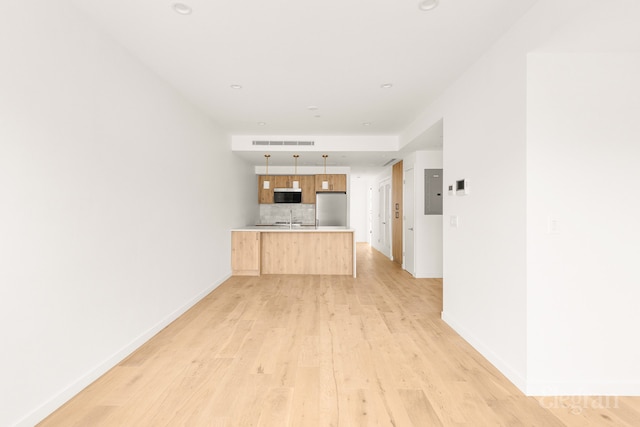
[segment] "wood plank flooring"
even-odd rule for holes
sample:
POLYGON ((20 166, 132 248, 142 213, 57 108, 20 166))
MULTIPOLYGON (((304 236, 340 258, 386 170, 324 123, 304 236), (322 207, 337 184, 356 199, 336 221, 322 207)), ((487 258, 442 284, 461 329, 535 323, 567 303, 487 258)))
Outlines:
POLYGON ((232 277, 168 327, 41 423, 40 426, 324 426, 640 426, 640 398, 611 397, 541 398, 526 397, 440 319, 442 304, 442 282, 434 279, 415 279, 366 244, 357 244, 357 276, 284 276, 232 277))

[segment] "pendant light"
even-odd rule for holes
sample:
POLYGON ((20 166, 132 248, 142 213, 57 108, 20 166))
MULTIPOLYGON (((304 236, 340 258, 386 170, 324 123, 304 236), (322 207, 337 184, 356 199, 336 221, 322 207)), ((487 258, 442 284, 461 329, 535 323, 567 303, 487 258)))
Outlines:
POLYGON ((297 174, 297 163, 299 156, 298 154, 294 154, 293 156, 294 160, 294 179, 292 183, 292 187, 295 189, 298 189, 299 187, 299 182, 297 174))
POLYGON ((270 189, 270 183, 268 174, 268 170, 270 154, 265 154, 264 157, 265 157, 266 165, 266 178, 263 182, 263 189, 270 189))
POLYGON ((321 156, 323 157, 324 167, 324 179, 322 182, 322 189, 324 190, 328 190, 329 188, 329 183, 327 179, 326 167, 326 163, 328 155, 324 154, 321 156))

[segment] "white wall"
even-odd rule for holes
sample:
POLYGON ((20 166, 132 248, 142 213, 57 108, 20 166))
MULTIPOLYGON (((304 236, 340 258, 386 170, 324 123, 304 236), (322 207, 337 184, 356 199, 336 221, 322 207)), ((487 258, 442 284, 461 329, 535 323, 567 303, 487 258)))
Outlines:
POLYGON ((399 148, 405 148, 414 141, 422 136, 425 132, 425 131, 430 129, 440 121, 443 119, 443 97, 441 96, 425 108, 401 133, 399 139, 399 148))
POLYGON ((444 196, 444 286, 443 319, 448 323, 519 387, 524 388, 526 377, 526 270, 525 262, 526 208, 525 142, 526 94, 526 57, 521 35, 512 31, 486 54, 445 93, 443 167, 445 188, 461 178, 469 180, 471 194, 464 196, 444 196), (458 216, 458 228, 449 226, 451 216, 458 216))
POLYGON ((638 198, 640 149, 640 54, 531 54, 528 63, 528 246, 528 392, 534 394, 609 394, 640 395, 640 345, 636 339, 640 316, 637 306, 640 299, 640 273, 637 267, 640 236, 640 203, 638 198), (557 221, 557 231, 549 230, 549 219, 557 221))
POLYGON ((636 268, 640 227, 637 221, 640 211, 636 188, 640 185, 640 175, 637 164, 640 157, 640 84, 637 77, 640 73, 640 3, 633 0, 608 1, 606 9, 596 4, 569 20, 528 58, 527 198, 528 212, 528 394, 640 395, 640 346, 635 338, 640 320, 637 303, 640 298, 640 274, 636 268), (550 219, 555 222, 557 230, 549 230, 550 219))
POLYGON ((640 100, 638 82, 640 33, 636 24, 640 18, 640 5, 630 0, 611 1, 604 12, 600 3, 542 0, 444 94, 444 164, 445 186, 463 177, 470 181, 471 195, 444 198, 444 319, 517 385, 530 394, 640 394, 639 350, 634 329, 640 322, 634 302, 638 300, 638 274, 633 264, 639 235, 637 198, 628 188, 638 186, 640 179, 637 171, 640 100), (548 234, 548 218, 558 220, 559 234, 548 234), (448 225, 451 215, 459 216, 458 228, 448 225), (576 52, 622 52, 626 54, 576 54, 576 52))
POLYGON ((0 48, 3 64, 0 68, 0 246, 0 335, 3 341, 0 356, 0 425, 33 425, 123 357, 230 275, 230 227, 245 224, 244 212, 256 212, 254 170, 231 154, 230 141, 205 117, 126 52, 99 32, 66 2, 31 0, 6 3, 0 16, 0 48))
POLYGON ((540 44, 593 1, 568 0, 564 1, 541 0, 443 94, 444 111, 444 138, 443 159, 445 188, 460 179, 468 179, 471 194, 464 196, 445 196, 443 221, 444 279, 443 319, 448 323, 521 389, 525 391, 527 375, 526 308, 526 93, 527 53, 540 44), (452 216, 458 217, 458 227, 452 227, 449 222, 452 216))
POLYGON ((369 218, 369 209, 372 199, 370 189, 376 186, 374 176, 363 174, 350 175, 350 190, 349 194, 350 206, 350 226, 355 229, 355 234, 356 242, 364 242, 371 243, 372 236, 369 232, 372 225, 369 218))

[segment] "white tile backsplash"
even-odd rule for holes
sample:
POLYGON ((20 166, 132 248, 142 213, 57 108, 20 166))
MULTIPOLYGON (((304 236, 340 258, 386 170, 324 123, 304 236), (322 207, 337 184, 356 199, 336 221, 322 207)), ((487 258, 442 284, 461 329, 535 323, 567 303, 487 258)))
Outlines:
POLYGON ((274 224, 277 222, 288 222, 291 215, 294 223, 299 222, 305 225, 315 225, 315 204, 292 204, 283 203, 279 204, 259 204, 260 211, 259 220, 259 224, 274 224))

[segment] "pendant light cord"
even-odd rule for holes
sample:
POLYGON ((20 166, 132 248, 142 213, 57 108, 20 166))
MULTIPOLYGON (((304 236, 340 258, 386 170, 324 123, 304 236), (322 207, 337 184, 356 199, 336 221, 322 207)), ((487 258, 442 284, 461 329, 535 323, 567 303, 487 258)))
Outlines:
POLYGON ((324 163, 324 169, 325 181, 326 179, 326 174, 327 176, 326 169, 326 162, 328 155, 324 154, 325 155, 322 155, 324 163))

